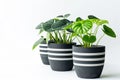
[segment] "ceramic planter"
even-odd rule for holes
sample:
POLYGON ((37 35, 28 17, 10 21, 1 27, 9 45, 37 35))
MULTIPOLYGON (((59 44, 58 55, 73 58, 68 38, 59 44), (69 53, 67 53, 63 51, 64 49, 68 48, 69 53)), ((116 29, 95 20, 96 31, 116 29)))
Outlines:
POLYGON ((78 46, 74 45, 76 46, 73 46, 73 62, 75 67, 75 71, 76 71, 78 77, 85 78, 89 78, 87 79, 94 78, 99 78, 102 72, 104 64, 105 54, 105 46, 99 46, 101 45, 95 46, 90 47, 92 48, 87 48, 81 47, 77 45, 78 46))
POLYGON ((48 53, 49 51, 48 56, 48 60, 49 58, 50 65, 52 69, 52 70, 59 71, 67 71, 72 70, 73 66, 72 51, 72 45, 74 44, 63 44, 49 43, 48 46, 48 53))
POLYGON ((47 42, 42 42, 44 43, 40 44, 39 49, 40 47, 40 56, 42 60, 43 64, 48 65, 49 65, 48 56, 48 49, 47 51, 48 44, 45 43, 47 42))

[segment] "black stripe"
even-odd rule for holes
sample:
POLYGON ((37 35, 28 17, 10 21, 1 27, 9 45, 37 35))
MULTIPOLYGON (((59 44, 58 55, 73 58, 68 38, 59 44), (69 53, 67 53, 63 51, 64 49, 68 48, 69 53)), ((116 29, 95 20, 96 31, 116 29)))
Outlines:
POLYGON ((49 48, 53 48, 64 49, 69 49, 70 48, 71 50, 72 46, 72 45, 76 44, 75 43, 69 44, 59 44, 53 43, 49 43, 48 46, 49 48))
POLYGON ((49 51, 47 52, 54 53, 72 53, 72 51, 49 51))
POLYGON ((73 60, 74 63, 76 63, 80 64, 78 63, 83 64, 95 64, 104 63, 104 60, 98 61, 79 61, 73 60))
POLYGON ((41 48, 47 48, 47 46, 38 46, 41 48))
POLYGON ((72 58, 72 56, 60 56, 48 55, 49 57, 56 58, 72 58))
POLYGON ((46 50, 38 50, 41 52, 49 52, 46 50))
POLYGON ((104 55, 91 56, 85 56, 73 55, 74 57, 79 58, 104 58, 106 56, 104 55))

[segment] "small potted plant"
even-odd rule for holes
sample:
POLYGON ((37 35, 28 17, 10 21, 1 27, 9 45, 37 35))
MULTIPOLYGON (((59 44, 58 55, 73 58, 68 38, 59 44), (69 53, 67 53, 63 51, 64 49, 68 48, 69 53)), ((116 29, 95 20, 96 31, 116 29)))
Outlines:
POLYGON ((46 32, 46 37, 45 39, 42 35, 40 38, 40 39, 35 42, 32 48, 34 50, 39 44, 40 46, 39 45, 40 51, 39 49, 40 52, 40 56, 42 60, 43 64, 48 65, 49 65, 48 54, 48 49, 47 51, 48 44, 48 40, 52 39, 49 37, 51 37, 49 33, 48 34, 44 28, 45 27, 46 27, 47 25, 48 29, 51 24, 49 23, 53 22, 52 18, 51 20, 49 20, 45 22, 40 23, 40 24, 35 28, 39 30, 39 32, 40 36, 43 32, 45 34, 46 32))
POLYGON ((72 37, 74 33, 72 33, 72 30, 64 28, 67 26, 72 23, 72 22, 67 19, 68 16, 70 16, 70 14, 64 14, 66 15, 62 15, 55 17, 57 18, 52 19, 54 20, 52 24, 52 21, 51 24, 48 29, 47 25, 46 27, 44 27, 47 32, 51 35, 51 41, 49 41, 48 46, 48 57, 52 70, 59 71, 67 71, 72 70, 73 65, 72 52, 72 45, 75 43, 72 43, 73 39, 73 37, 72 37))
POLYGON ((108 26, 108 22, 107 20, 103 20, 96 17, 92 15, 90 15, 89 14, 88 19, 84 20, 79 17, 77 18, 75 22, 73 22, 71 26, 68 27, 70 28, 76 33, 75 37, 76 36, 80 43, 80 45, 74 45, 73 48, 73 62, 75 67, 75 71, 76 71, 78 77, 85 78, 89 78, 87 79, 94 78, 99 78, 103 69, 105 58, 105 46, 101 45, 98 45, 101 39, 106 35, 111 37, 116 38, 116 35, 114 31, 109 27, 108 26), (99 28, 101 28, 101 30, 103 33, 104 34, 99 37, 97 35, 99 28), (96 41, 96 45, 95 43, 96 41))

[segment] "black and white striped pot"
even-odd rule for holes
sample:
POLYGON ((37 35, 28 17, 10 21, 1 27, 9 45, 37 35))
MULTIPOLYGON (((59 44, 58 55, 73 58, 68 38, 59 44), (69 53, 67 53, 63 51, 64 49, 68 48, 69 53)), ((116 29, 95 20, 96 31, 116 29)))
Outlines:
POLYGON ((101 45, 95 46, 90 47, 92 48, 87 48, 81 47, 77 45, 73 46, 73 62, 75 67, 75 71, 76 71, 78 77, 91 79, 92 78, 99 78, 102 72, 104 64, 105 54, 105 46, 99 46, 101 45))
POLYGON ((49 65, 48 54, 48 49, 47 51, 48 44, 40 44, 39 48, 40 46, 40 56, 42 60, 43 64, 48 65, 49 65))
POLYGON ((67 71, 72 70, 73 66, 72 51, 72 45, 74 44, 63 44, 49 43, 48 46, 48 53, 49 51, 48 56, 48 60, 49 58, 50 65, 52 69, 52 70, 59 71, 67 71))

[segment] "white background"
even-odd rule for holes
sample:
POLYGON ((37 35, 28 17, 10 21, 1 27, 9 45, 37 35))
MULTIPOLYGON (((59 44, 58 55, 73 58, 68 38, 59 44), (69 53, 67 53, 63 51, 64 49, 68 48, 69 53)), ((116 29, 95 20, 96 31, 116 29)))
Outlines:
POLYGON ((109 20, 110 24, 110 25, 115 31, 117 35, 117 38, 115 39, 110 38, 106 36, 104 38, 100 43, 106 46, 106 60, 104 70, 102 74, 101 80, 120 80, 120 62, 119 64, 120 58, 120 35, 119 37, 120 31, 120 1, 118 0, 0 0, 0 80, 81 80, 83 79, 77 77, 74 71, 64 72, 56 72, 51 70, 49 66, 47 66, 43 65, 39 56, 39 54, 38 47, 36 50, 32 51, 32 46, 35 41, 39 38, 38 32, 35 28, 40 22, 45 21, 56 16, 60 14, 63 14, 70 13, 71 15, 70 19, 73 20, 78 16, 82 16, 82 18, 86 18, 88 14, 92 14, 97 16, 103 19, 105 19, 109 20))

